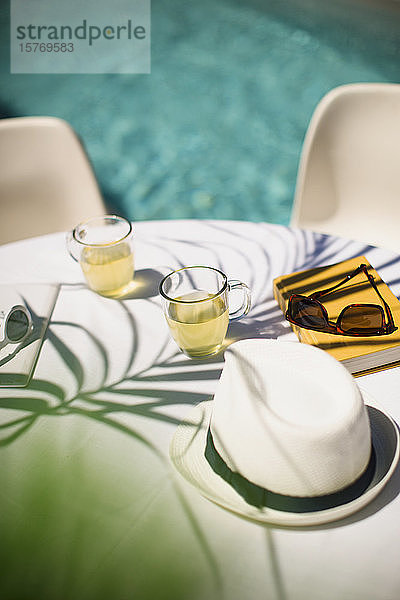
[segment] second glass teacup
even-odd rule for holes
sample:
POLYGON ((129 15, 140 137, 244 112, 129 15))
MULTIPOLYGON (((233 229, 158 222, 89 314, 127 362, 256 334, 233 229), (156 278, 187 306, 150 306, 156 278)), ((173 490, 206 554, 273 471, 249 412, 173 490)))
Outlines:
POLYGON ((193 266, 180 269, 169 274, 160 282, 160 293, 163 299, 164 312, 173 337, 178 346, 186 355, 192 358, 204 358, 216 354, 222 347, 230 319, 238 319, 249 312, 251 302, 249 289, 246 284, 236 280, 228 280, 226 275, 217 268, 203 266, 193 266), (236 310, 229 313, 228 293, 235 289, 240 289, 243 294, 242 305, 236 310))
POLYGON ((67 239, 68 248, 72 257, 79 262, 88 284, 91 289, 101 295, 108 297, 117 298, 122 296, 128 292, 132 283, 134 272, 133 235, 131 222, 122 217, 114 215, 107 215, 93 218, 76 226, 72 232, 68 234, 67 239))

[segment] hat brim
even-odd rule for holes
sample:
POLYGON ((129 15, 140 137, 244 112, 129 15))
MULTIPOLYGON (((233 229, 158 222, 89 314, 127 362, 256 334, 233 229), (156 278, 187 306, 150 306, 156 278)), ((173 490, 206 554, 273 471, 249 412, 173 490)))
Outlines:
MULTIPOLYGON (((315 526, 345 518, 358 511, 374 499, 388 482, 394 471, 399 459, 399 431, 394 421, 363 392, 363 398, 367 408, 371 429, 371 436, 374 460, 370 461, 368 479, 364 478, 359 485, 353 485, 349 496, 349 491, 339 492, 328 497, 313 498, 307 506, 307 499, 288 497, 279 497, 284 502, 277 502, 276 495, 266 491, 262 496, 262 502, 252 502, 252 496, 255 486, 239 475, 239 485, 235 485, 235 480, 226 476, 226 472, 215 466, 223 459, 217 458, 217 464, 210 457, 214 449, 210 447, 209 426, 213 401, 202 402, 194 408, 189 417, 178 426, 170 445, 170 457, 178 472, 205 497, 221 507, 242 517, 258 523, 288 527, 315 526)), ((255 496, 259 498, 258 487, 255 491, 255 496)))

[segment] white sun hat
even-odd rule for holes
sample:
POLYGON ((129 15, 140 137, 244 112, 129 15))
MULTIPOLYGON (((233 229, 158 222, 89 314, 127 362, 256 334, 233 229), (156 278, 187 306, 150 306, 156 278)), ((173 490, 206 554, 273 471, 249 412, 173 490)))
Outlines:
POLYGON ((225 364, 214 399, 200 404, 189 418, 178 427, 171 444, 171 458, 179 472, 208 498, 226 508, 255 521, 284 525, 314 525, 342 518, 358 510, 378 494, 395 469, 399 455, 399 438, 397 428, 390 417, 363 396, 351 375, 340 363, 322 350, 295 342, 281 342, 263 339, 251 339, 232 344, 225 352, 225 364))

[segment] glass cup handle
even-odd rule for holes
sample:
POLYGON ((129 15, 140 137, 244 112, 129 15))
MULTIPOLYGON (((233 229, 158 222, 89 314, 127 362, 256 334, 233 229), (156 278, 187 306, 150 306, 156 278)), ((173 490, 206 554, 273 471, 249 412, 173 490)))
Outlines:
POLYGON ((229 312, 229 319, 234 320, 238 319, 245 315, 247 315, 250 309, 251 305, 251 293, 249 287, 244 283, 237 280, 228 280, 228 292, 237 289, 241 289, 243 293, 243 301, 241 306, 236 310, 232 312, 229 312))
POLYGON ((79 258, 73 252, 75 244, 73 235, 73 231, 70 231, 66 233, 66 243, 67 249, 71 257, 77 262, 79 262, 79 258))

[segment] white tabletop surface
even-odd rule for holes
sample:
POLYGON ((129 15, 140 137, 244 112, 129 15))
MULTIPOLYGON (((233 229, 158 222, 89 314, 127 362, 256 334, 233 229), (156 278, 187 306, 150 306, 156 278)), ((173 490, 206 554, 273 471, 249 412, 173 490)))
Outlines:
MULTIPOLYGON (((1 561, 0 597, 20 597, 13 591, 29 589, 35 598, 147 598, 257 600, 397 600, 400 596, 400 475, 399 470, 376 500, 348 520, 312 529, 282 529, 257 525, 231 514, 209 502, 176 473, 169 460, 168 447, 176 426, 198 402, 212 398, 223 364, 223 355, 204 361, 192 361, 181 354, 171 338, 162 313, 157 287, 162 274, 191 263, 217 266, 231 278, 243 280, 252 289, 253 305, 248 317, 229 325, 228 341, 252 337, 296 339, 273 298, 272 279, 279 275, 364 254, 396 295, 400 296, 400 258, 391 252, 340 239, 274 225, 223 221, 154 221, 135 224, 136 287, 130 299, 112 301, 87 290, 79 267, 66 252, 64 234, 55 234, 0 246, 0 283, 57 282, 62 285, 32 380, 27 389, 0 388, 0 531, 1 561)), ((357 378, 358 384, 400 423, 400 367, 357 378)))

